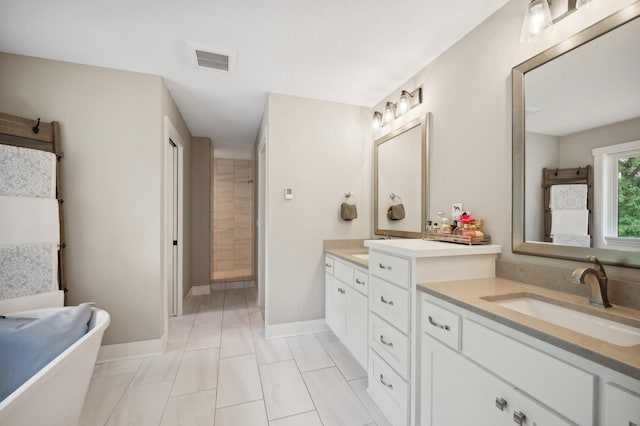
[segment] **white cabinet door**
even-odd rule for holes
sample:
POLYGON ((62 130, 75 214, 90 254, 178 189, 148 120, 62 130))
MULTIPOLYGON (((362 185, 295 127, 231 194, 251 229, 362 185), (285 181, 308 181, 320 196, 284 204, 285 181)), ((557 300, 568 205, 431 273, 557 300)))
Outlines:
POLYGON ((333 275, 325 274, 325 280, 326 284, 325 293, 325 312, 326 322, 339 339, 343 340, 345 335, 344 326, 345 328, 345 299, 344 294, 346 286, 334 277, 333 275))
POLYGON ((607 383, 604 388, 604 392, 602 406, 601 424, 615 426, 640 426, 640 395, 617 385, 612 383, 607 383))
POLYGON ((423 426, 445 426, 460 425, 489 426, 510 425, 510 400, 512 396, 512 388, 506 384, 457 353, 434 340, 423 335, 427 343, 422 349, 430 352, 431 364, 426 367, 430 370, 426 372, 423 364, 423 380, 431 378, 431 384, 422 382, 422 389, 428 386, 431 388, 430 395, 431 400, 427 402, 427 407, 421 407, 421 422, 423 426), (503 404, 502 409, 497 406, 503 404))
POLYGON ((347 347, 364 368, 366 369, 368 365, 367 361, 368 349, 368 301, 367 297, 351 288, 346 287, 345 326, 345 343, 347 347))

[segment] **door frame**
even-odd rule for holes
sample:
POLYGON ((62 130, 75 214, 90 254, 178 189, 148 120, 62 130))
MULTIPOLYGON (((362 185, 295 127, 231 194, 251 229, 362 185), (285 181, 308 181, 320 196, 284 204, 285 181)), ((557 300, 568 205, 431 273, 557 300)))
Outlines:
MULTIPOLYGON (((259 143, 257 151, 258 161, 258 207, 257 211, 258 215, 257 227, 258 243, 257 270, 257 275, 256 279, 258 290, 258 306, 262 307, 266 307, 267 267, 267 255, 266 251, 267 231, 267 222, 268 202, 267 198, 268 180, 268 150, 267 148, 268 144, 267 129, 265 128, 264 135, 259 143)), ((265 323, 267 312, 265 308, 265 323)))
POLYGON ((163 157, 163 221, 162 246, 164 297, 164 309, 165 333, 168 329, 168 316, 182 316, 183 289, 184 231, 184 141, 167 115, 164 120, 163 157), (173 165, 172 144, 176 147, 178 156, 177 167, 177 175, 178 179, 177 186, 178 193, 177 214, 177 228, 178 233, 177 242, 177 256, 175 268, 177 269, 177 280, 175 288, 173 284, 173 221, 174 217, 173 204, 173 165), (176 298, 176 310, 173 307, 174 294, 176 298))

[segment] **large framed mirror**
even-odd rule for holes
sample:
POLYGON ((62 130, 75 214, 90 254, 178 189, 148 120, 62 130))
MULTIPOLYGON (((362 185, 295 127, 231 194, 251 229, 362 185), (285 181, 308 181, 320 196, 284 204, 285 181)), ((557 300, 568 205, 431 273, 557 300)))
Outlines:
POLYGON ((429 129, 430 113, 412 121, 376 141, 374 151, 374 234, 410 238, 421 238, 428 210, 428 165, 429 129))
POLYGON ((513 210, 512 251, 517 253, 582 261, 588 255, 595 255, 604 263, 640 269, 640 77, 640 3, 635 3, 512 69, 513 98, 513 210))

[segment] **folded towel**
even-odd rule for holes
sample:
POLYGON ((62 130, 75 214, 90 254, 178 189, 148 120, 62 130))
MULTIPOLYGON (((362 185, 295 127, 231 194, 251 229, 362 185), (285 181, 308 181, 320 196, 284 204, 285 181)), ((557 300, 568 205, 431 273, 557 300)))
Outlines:
POLYGON ((555 210, 551 212, 551 235, 559 234, 588 235, 588 227, 589 211, 585 209, 586 210, 555 210))
POLYGON ((579 247, 591 247, 591 239, 589 235, 562 234, 554 234, 553 237, 553 244, 565 245, 579 247))
POLYGON ((59 215, 59 208, 58 201, 54 198, 8 197, 0 196, 0 244, 60 243, 59 215))
POLYGON ((587 208, 587 190, 588 188, 586 184, 560 184, 558 185, 552 185, 550 189, 550 204, 549 206, 551 210, 581 210, 587 208))
POLYGON ((341 218, 346 221, 350 221, 358 217, 357 212, 357 208, 355 204, 349 204, 345 202, 344 201, 341 205, 341 218))
POLYGON ((57 275, 58 271, 58 247, 54 244, 30 244, 26 245, 0 245, 0 300, 7 299, 53 291, 58 289, 57 275))
POLYGON ((392 205, 388 208, 387 215, 388 219, 393 220, 400 220, 405 218, 405 211, 404 207, 402 203, 398 204, 392 205))
POLYGON ((56 159, 55 154, 39 150, 0 144, 0 196, 23 197, 56 198, 56 159))

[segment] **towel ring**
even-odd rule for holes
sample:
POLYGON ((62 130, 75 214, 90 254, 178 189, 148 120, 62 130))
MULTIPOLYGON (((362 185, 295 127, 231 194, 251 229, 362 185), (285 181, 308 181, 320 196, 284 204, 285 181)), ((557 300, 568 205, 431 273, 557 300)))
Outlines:
POLYGON ((389 196, 390 199, 392 200, 396 199, 396 198, 400 200, 401 204, 403 202, 402 198, 396 194, 395 193, 391 193, 389 196))

